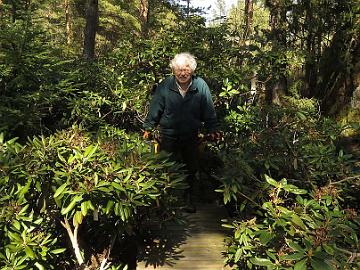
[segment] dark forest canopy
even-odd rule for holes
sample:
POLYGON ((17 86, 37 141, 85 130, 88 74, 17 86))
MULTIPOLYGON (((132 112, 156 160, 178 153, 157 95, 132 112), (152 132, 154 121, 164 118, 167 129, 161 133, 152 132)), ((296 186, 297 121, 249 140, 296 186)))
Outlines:
MULTIPOLYGON (((220 93, 223 80, 229 79, 240 92, 254 91, 268 103, 281 104, 281 96, 293 96, 318 99, 321 104, 321 110, 329 114, 338 115, 359 106, 359 4, 355 1, 239 1, 237 6, 233 6, 225 19, 213 21, 206 25, 201 10, 191 8, 191 1, 153 1, 149 0, 133 1, 19 1, 1 1, 1 86, 4 96, 1 113, 3 129, 11 130, 18 126, 39 129, 42 121, 67 113, 74 89, 67 89, 60 84, 65 83, 67 87, 74 88, 84 77, 75 75, 86 61, 94 61, 99 69, 101 65, 114 71, 100 75, 105 77, 123 75, 122 83, 127 88, 135 88, 141 96, 169 70, 167 64, 169 59, 176 51, 191 51, 200 61, 200 73, 208 79, 215 92, 220 93)), ((110 79, 102 77, 93 79, 97 80, 110 79)), ((110 81, 114 86, 120 82, 110 81)), ((135 105, 128 110, 137 110, 135 105)))
MULTIPOLYGON (((176 191, 183 189, 183 172, 180 165, 169 162, 166 156, 149 154, 151 148, 140 138, 141 127, 154 86, 171 73, 169 62, 177 52, 189 52, 196 56, 198 64, 197 72, 210 86, 224 137, 223 143, 205 145, 204 170, 233 216, 233 222, 226 225, 235 233, 227 241, 226 262, 238 269, 359 269, 359 189, 360 55, 360 0, 278 0, 274 1, 240 0, 225 13, 223 0, 218 0, 213 19, 206 21, 204 10, 192 7, 192 1, 158 0, 55 0, 0 0, 0 269, 96 269, 91 257, 104 260, 105 251, 122 247, 152 219, 171 219, 176 211, 176 191), (102 243, 92 243, 90 235, 103 239, 102 243), (93 219, 97 214, 101 217, 98 223, 93 219)), ((113 269, 122 269, 128 262, 122 258, 108 258, 113 269)))

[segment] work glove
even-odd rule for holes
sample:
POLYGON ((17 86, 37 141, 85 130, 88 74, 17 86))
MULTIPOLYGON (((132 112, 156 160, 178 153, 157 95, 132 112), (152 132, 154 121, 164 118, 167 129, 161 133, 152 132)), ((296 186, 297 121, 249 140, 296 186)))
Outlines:
POLYGON ((143 139, 148 141, 152 141, 153 140, 158 142, 160 141, 160 137, 159 132, 157 129, 154 129, 150 131, 149 130, 145 130, 143 134, 143 139))
POLYGON ((143 139, 146 140, 151 140, 152 138, 153 137, 151 132, 150 131, 146 131, 146 129, 143 134, 143 139))
POLYGON ((209 141, 216 141, 214 142, 222 141, 223 139, 223 133, 219 131, 214 131, 216 132, 213 132, 209 134, 206 136, 209 141))

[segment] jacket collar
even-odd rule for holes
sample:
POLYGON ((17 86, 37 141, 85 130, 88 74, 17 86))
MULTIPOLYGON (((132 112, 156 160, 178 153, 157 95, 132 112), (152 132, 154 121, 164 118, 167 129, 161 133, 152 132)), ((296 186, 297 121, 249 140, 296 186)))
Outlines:
MULTIPOLYGON (((178 87, 176 83, 176 80, 174 75, 173 74, 171 80, 170 85, 170 89, 174 91, 178 92, 178 87)), ((190 86, 188 91, 196 91, 197 89, 198 88, 194 85, 194 81, 195 77, 193 74, 192 79, 192 84, 190 86)))

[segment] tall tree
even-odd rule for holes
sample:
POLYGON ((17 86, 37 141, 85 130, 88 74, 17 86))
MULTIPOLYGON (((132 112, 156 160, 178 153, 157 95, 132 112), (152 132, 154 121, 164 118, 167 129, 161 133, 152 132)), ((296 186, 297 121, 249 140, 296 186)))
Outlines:
POLYGON ((285 71, 287 67, 285 52, 287 48, 286 39, 286 7, 282 6, 281 0, 271 1, 267 0, 266 3, 270 10, 270 22, 271 30, 270 37, 272 44, 272 53, 275 57, 273 62, 271 63, 272 67, 272 72, 273 78, 269 82, 266 93, 268 101, 275 104, 280 104, 280 97, 284 95, 287 91, 287 79, 285 75, 285 71))
MULTIPOLYGON (((356 108, 355 104, 359 104, 360 92, 360 42, 358 38, 360 34, 360 28, 358 25, 360 18, 356 19, 350 16, 348 16, 342 27, 339 28, 334 35, 329 46, 324 51, 319 61, 319 68, 317 86, 318 87, 311 92, 322 102, 322 108, 326 113, 337 115, 347 106, 343 106, 349 104, 356 108)), ((348 12, 354 9, 349 7, 348 12)), ((353 15, 352 11, 349 15, 353 15)))
POLYGON ((140 0, 140 9, 139 7, 140 19, 141 23, 142 33, 146 35, 148 29, 149 19, 149 15, 150 9, 149 0, 140 0))
POLYGON ((359 111, 360 105, 360 41, 359 43, 358 41, 357 46, 354 50, 354 59, 353 61, 354 65, 352 77, 353 85, 354 86, 353 88, 354 90, 352 94, 351 103, 351 108, 353 109, 357 108, 359 111))
MULTIPOLYGON (((305 65, 305 79, 304 83, 305 83, 303 90, 303 96, 309 97, 316 86, 317 76, 316 51, 316 36, 314 30, 309 27, 307 32, 306 43, 307 51, 307 55, 305 65)), ((304 1, 305 9, 305 25, 312 26, 314 25, 314 7, 310 0, 304 1)))
POLYGON ((240 1, 235 5, 232 6, 229 11, 227 17, 227 22, 234 38, 239 41, 239 44, 243 44, 244 38, 249 40, 250 43, 259 41, 249 38, 256 28, 257 30, 256 34, 263 39, 263 34, 266 29, 269 29, 269 12, 263 5, 260 1, 246 0, 246 2, 240 1), (247 1, 248 5, 245 5, 247 1))
POLYGON ((3 13, 3 0, 0 0, 0 19, 2 17, 3 13))
POLYGON ((95 58, 95 46, 96 34, 98 25, 99 17, 99 13, 98 0, 86 0, 86 23, 84 31, 84 40, 83 57, 88 60, 90 60, 95 58))
POLYGON ((12 21, 15 22, 17 18, 17 6, 15 1, 11 1, 11 11, 12 21))
POLYGON ((244 18, 245 22, 244 36, 243 39, 246 40, 252 32, 253 24, 253 0, 245 0, 244 18))
POLYGON ((64 0, 65 21, 66 29, 66 35, 67 45, 70 46, 72 42, 73 38, 73 20, 72 15, 71 0, 64 0))
POLYGON ((212 9, 213 16, 214 18, 212 23, 219 24, 223 23, 226 15, 226 9, 225 0, 216 0, 215 4, 215 8, 212 9))
POLYGON ((190 14, 190 4, 191 0, 183 0, 181 1, 185 2, 185 13, 188 18, 190 14))

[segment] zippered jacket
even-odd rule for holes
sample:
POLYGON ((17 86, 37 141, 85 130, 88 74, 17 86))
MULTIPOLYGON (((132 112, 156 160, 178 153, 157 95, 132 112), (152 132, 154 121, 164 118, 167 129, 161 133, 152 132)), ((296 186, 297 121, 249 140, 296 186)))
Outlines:
POLYGON ((144 129, 150 131, 155 128, 158 128, 162 136, 178 138, 188 138, 196 136, 203 127, 209 134, 217 129, 217 118, 209 87, 203 79, 197 76, 193 76, 191 85, 184 98, 180 93, 176 83, 175 76, 169 76, 161 82, 156 89, 151 101, 148 114, 143 125, 144 129))

